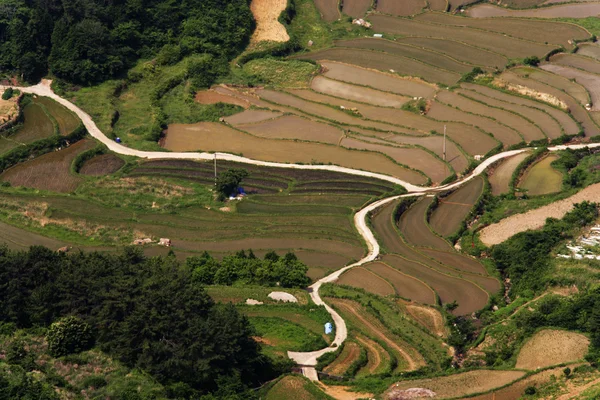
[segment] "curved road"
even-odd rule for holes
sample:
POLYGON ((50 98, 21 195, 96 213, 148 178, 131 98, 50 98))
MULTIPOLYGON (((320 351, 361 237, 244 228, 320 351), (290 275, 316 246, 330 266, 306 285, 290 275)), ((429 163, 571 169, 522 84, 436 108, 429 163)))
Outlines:
MULTIPOLYGON (((288 352, 288 356, 302 367, 304 375, 313 380, 318 380, 317 372, 315 368, 318 358, 326 353, 335 351, 347 338, 347 328, 345 322, 337 312, 323 302, 319 294, 319 288, 325 283, 336 281, 342 273, 349 269, 375 260, 379 254, 380 247, 374 235, 367 225, 367 217, 369 213, 381 206, 402 197, 423 195, 427 192, 437 192, 454 188, 459 186, 481 174, 492 164, 504 158, 513 156, 529 149, 525 148, 500 153, 488 158, 476 167, 470 174, 451 184, 433 188, 417 186, 391 176, 332 165, 302 165, 260 161, 225 153, 216 153, 217 159, 270 167, 335 171, 355 175, 380 179, 400 185, 406 188, 409 194, 392 196, 375 202, 367 206, 354 215, 354 221, 356 228, 367 244, 368 252, 364 258, 357 262, 347 266, 319 280, 309 287, 310 295, 315 304, 324 306, 331 315, 336 327, 336 334, 332 345, 324 349, 312 352, 288 352)), ((28 87, 15 87, 23 92, 50 97, 72 111, 80 118, 90 135, 104 144, 112 151, 119 154, 151 159, 182 159, 211 160, 215 158, 215 153, 181 152, 152 152, 135 150, 115 142, 107 137, 96 125, 90 116, 74 104, 54 93, 50 87, 48 80, 37 85, 28 87)), ((587 147, 599 147, 600 143, 593 144, 567 145, 551 147, 549 151, 555 151, 567 149, 579 149, 587 147)), ((9 86, 0 86, 2 91, 9 86)))

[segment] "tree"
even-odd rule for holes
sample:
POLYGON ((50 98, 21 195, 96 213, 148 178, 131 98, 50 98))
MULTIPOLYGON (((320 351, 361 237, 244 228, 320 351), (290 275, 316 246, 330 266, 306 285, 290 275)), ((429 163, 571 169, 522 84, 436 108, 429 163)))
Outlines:
POLYGON ((12 98, 14 90, 13 92, 13 89, 10 87, 6 89, 3 94, 2 97, 3 100, 8 100, 11 98, 12 98))
POLYGON ((74 316, 69 316, 59 320, 51 325, 46 335, 46 339, 48 343, 48 351, 54 357, 58 357, 81 352, 92 347, 94 341, 91 327, 85 322, 74 316))
POLYGON ((527 57, 523 60, 524 64, 532 66, 536 66, 539 65, 540 61, 540 59, 536 56, 529 56, 531 57, 527 57))
POLYGON ((230 169, 223 172, 218 175, 216 183, 216 188, 219 195, 220 200, 227 198, 232 195, 237 193, 237 190, 244 179, 249 176, 248 170, 243 169, 230 169))

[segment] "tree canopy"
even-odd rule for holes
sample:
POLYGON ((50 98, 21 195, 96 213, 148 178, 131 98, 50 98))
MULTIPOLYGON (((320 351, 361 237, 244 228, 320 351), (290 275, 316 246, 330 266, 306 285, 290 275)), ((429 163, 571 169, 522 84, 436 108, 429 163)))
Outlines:
POLYGON ((90 0, 0 0, 0 71, 13 71, 22 74, 26 80, 36 81, 49 70, 60 78, 73 82, 87 84, 96 83, 124 72, 139 58, 152 58, 158 53, 171 53, 170 62, 176 62, 186 55, 198 53, 210 54, 220 61, 231 59, 245 47, 254 28, 254 20, 247 0, 189 0, 181 1, 159 0, 125 0, 106 2, 90 0))

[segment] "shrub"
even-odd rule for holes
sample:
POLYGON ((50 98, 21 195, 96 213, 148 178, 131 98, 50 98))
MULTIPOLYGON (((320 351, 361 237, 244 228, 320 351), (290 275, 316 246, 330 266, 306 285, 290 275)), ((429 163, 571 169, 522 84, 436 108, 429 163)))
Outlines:
POLYGON ((46 339, 48 343, 48 351, 53 357, 58 357, 81 352, 92 347, 93 343, 93 337, 91 327, 84 321, 74 316, 69 316, 59 320, 51 325, 46 335, 46 339))
POLYGON ((243 169, 230 169, 223 172, 218 175, 216 183, 216 188, 221 200, 222 200, 234 194, 235 194, 241 183, 249 174, 247 170, 243 169))
POLYGON ((3 94, 2 97, 3 100, 7 100, 11 98, 12 98, 14 92, 12 88, 10 87, 6 89, 3 94))
POLYGON ((93 375, 86 377, 83 382, 83 386, 88 387, 98 388, 103 387, 107 385, 107 383, 106 379, 102 376, 98 375, 93 375))
POLYGON ((536 66, 539 65, 540 61, 540 59, 536 56, 529 56, 531 57, 526 57, 523 61, 524 64, 532 66, 536 66))
POLYGON ((532 386, 530 386, 525 389, 525 394, 528 395, 534 395, 538 392, 537 391, 536 387, 532 386))

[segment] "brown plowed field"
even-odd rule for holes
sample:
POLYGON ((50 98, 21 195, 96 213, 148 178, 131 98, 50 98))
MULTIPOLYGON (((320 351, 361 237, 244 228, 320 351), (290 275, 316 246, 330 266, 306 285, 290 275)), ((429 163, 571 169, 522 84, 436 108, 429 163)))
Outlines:
POLYGON ((489 177, 489 180, 493 195, 496 196, 503 194, 508 193, 510 181, 515 170, 522 161, 529 156, 529 152, 524 152, 503 160, 489 177))
POLYGON ((165 148, 172 151, 221 151, 235 153, 243 153, 246 157, 268 161, 285 162, 294 163, 299 162, 310 163, 315 161, 326 163, 330 162, 334 164, 352 168, 364 169, 392 175, 416 184, 425 184, 427 179, 420 174, 397 165, 383 155, 364 152, 358 152, 321 144, 296 142, 285 140, 275 140, 259 138, 251 135, 245 134, 221 124, 215 123, 198 123, 189 125, 181 124, 173 124, 169 126, 164 143, 165 148))
MULTIPOLYGON (((453 92, 441 91, 436 98, 441 102, 471 113, 487 117, 498 123, 508 127, 519 134, 526 142, 539 139, 545 138, 543 132, 536 126, 522 117, 513 113, 508 112, 501 109, 491 107, 476 101, 471 100, 453 92)), ((500 135, 500 133, 496 134, 494 130, 491 134, 500 135)))
POLYGON ((240 106, 244 108, 250 108, 250 103, 248 101, 224 94, 214 90, 206 90, 197 92, 195 97, 195 101, 201 104, 210 104, 223 103, 236 105, 240 106))
POLYGON ((321 61, 321 65, 326 69, 325 76, 332 79, 374 88, 379 90, 407 96, 412 97, 430 97, 435 93, 436 87, 431 84, 413 79, 400 77, 400 76, 341 63, 321 61))
POLYGON ((344 0, 342 12, 345 14, 355 18, 363 18, 371 6, 371 0, 344 0))
POLYGON ((314 0, 315 4, 317 8, 321 14, 323 20, 330 22, 334 21, 340 18, 340 14, 338 6, 338 0, 314 0))
POLYGON ((561 65, 547 64, 540 67, 543 69, 566 78, 574 80, 585 88, 589 94, 592 104, 591 111, 600 111, 600 76, 574 68, 566 67, 561 65))
MULTIPOLYGON (((485 268, 476 260, 463 255, 457 252, 444 251, 427 249, 418 249, 419 252, 431 258, 441 264, 462 272, 462 271, 477 274, 487 275, 485 268)), ((496 281, 490 278, 489 282, 496 290, 498 286, 492 282, 496 281)), ((464 275, 465 279, 471 279, 469 275, 464 275)), ((454 272, 452 273, 456 274, 459 272, 454 272)), ((489 278, 485 278, 486 282, 489 278)))
POLYGON ((59 151, 48 153, 26 162, 18 164, 14 167, 10 168, 0 175, 0 180, 8 182, 13 186, 19 186, 64 193, 73 192, 79 185, 82 181, 82 178, 71 174, 71 165, 74 159, 81 153, 94 147, 96 143, 91 140, 85 139, 59 151))
POLYGON ((350 317, 349 319, 357 324, 357 328, 366 334, 383 342, 394 352, 398 359, 398 368, 395 370, 406 370, 411 371, 417 369, 421 366, 425 365, 425 362, 421 355, 410 345, 390 332, 380 321, 376 319, 358 303, 352 300, 332 298, 328 298, 328 302, 333 305, 344 314, 350 317))
MULTIPOLYGON (((563 367, 546 370, 537 374, 532 375, 513 384, 489 393, 473 397, 468 397, 468 400, 495 400, 499 399, 506 400, 517 400, 522 399, 526 388, 530 386, 540 386, 550 381, 553 377, 557 378, 564 375, 563 372, 563 367)), ((462 400, 467 400, 467 398, 463 398, 462 400)))
POLYGON ((86 161, 83 165, 79 171, 79 173, 85 175, 98 176, 111 174, 117 172, 126 163, 122 159, 113 154, 103 154, 94 157, 86 161))
POLYGON ((486 391, 509 384, 509 383, 522 377, 526 373, 521 371, 477 370, 443 377, 424 379, 402 381, 393 385, 392 388, 401 390, 418 387, 431 390, 436 393, 436 397, 443 398, 450 398, 459 397, 486 391))
POLYGON ((467 63, 475 65, 479 65, 492 68, 503 69, 509 60, 502 55, 485 50, 478 47, 470 46, 460 42, 446 39, 438 39, 423 37, 408 37, 397 39, 395 42, 428 49, 445 54, 458 60, 467 63))
POLYGON ((590 72, 596 74, 600 74, 600 63, 592 59, 575 54, 560 53, 555 55, 550 58, 550 62, 561 65, 575 68, 590 72))
POLYGON ((600 61, 600 47, 598 44, 594 43, 590 44, 584 43, 580 44, 579 45, 579 49, 578 49, 576 54, 593 58, 600 61))
POLYGON ((322 252, 300 250, 295 252, 296 255, 300 260, 308 265, 315 266, 320 266, 335 270, 339 269, 348 264, 352 260, 350 255, 345 254, 341 254, 322 252))
POLYGON ((337 283, 341 285, 346 285, 363 289, 368 292, 383 296, 395 295, 395 291, 392 285, 388 282, 374 273, 361 267, 355 267, 344 273, 338 280, 337 283))
POLYGON ((390 107, 400 107, 411 98, 397 95, 359 86, 345 83, 340 81, 333 80, 322 76, 316 76, 311 83, 311 88, 316 91, 324 94, 350 100, 357 101, 377 106, 390 107))
POLYGON ((589 340, 585 335, 573 332, 546 329, 538 332, 523 345, 518 355, 515 367, 521 369, 526 369, 533 370, 559 364, 581 360, 588 353, 589 340))
POLYGON ((553 118, 548 114, 540 110, 529 107, 504 102, 484 95, 476 91, 464 90, 459 90, 458 93, 471 99, 488 105, 489 106, 505 110, 519 115, 521 119, 525 118, 532 123, 527 122, 528 125, 535 124, 535 129, 550 138, 556 138, 562 135, 563 133, 561 125, 553 118))
POLYGON ((390 14, 398 16, 408 16, 416 14, 426 7, 426 3, 425 0, 405 0, 401 1, 393 0, 378 0, 377 5, 377 11, 383 13, 390 14))
POLYGON ((404 273, 412 276, 424 282, 436 291, 443 303, 449 303, 456 301, 459 305, 454 313, 458 315, 466 315, 478 310, 485 306, 488 300, 488 294, 482 289, 470 282, 457 277, 445 274, 417 262, 411 261, 396 255, 390 254, 382 257, 382 261, 404 273))
POLYGON ((373 25, 373 30, 375 31, 400 35, 439 38, 447 38, 496 52, 511 58, 522 58, 534 55, 542 57, 552 50, 555 46, 531 42, 505 36, 503 34, 479 30, 467 27, 440 25, 420 22, 415 20, 410 20, 382 15, 371 15, 369 18, 373 25))
POLYGON ((450 250, 452 246, 442 238, 433 233, 426 221, 426 214, 427 210, 434 198, 432 197, 423 197, 410 207, 401 217, 399 223, 399 227, 407 242, 414 246, 429 247, 441 250, 450 250))
POLYGON ((381 372, 390 364, 390 355, 381 345, 367 337, 360 335, 356 335, 356 340, 366 349, 368 362, 365 366, 358 371, 357 376, 364 376, 381 372))
POLYGON ((446 11, 448 7, 448 3, 447 0, 427 0, 429 8, 433 11, 446 11))
POLYGON ((589 103, 589 95, 584 87, 568 79, 552 73, 543 70, 539 68, 522 67, 518 67, 506 72, 507 75, 515 74, 523 78, 528 78, 539 82, 553 88, 559 89, 575 99, 582 105, 589 103))
POLYGON ((279 20, 281 13, 287 8, 288 0, 251 0, 250 7, 256 22, 256 27, 251 38, 252 42, 268 41, 281 42, 285 42, 290 39, 285 27, 279 20))
POLYGON ((59 128, 60 135, 68 135, 74 131, 81 123, 77 116, 61 105, 48 97, 39 96, 35 99, 35 103, 42 104, 54 118, 59 128))
MULTIPOLYGON (((484 19, 464 18, 460 16, 455 16, 444 13, 425 13, 416 17, 417 20, 459 27, 469 27, 498 33, 534 42, 542 43, 551 43, 564 46, 566 48, 571 48, 572 46, 569 41, 575 39, 581 40, 589 38, 590 34, 585 29, 572 24, 544 21, 527 20, 515 18, 504 18, 498 19, 488 18, 484 19)), ((470 10, 474 10, 479 7, 476 6, 470 10)))
POLYGON ((447 121, 462 122, 476 127, 494 136, 494 138, 501 142, 506 146, 509 146, 521 142, 523 139, 517 132, 489 118, 483 116, 471 114, 464 111, 436 101, 432 103, 427 115, 428 116, 439 121, 447 121))
POLYGON ((450 10, 453 11, 457 9, 461 6, 465 6, 466 5, 471 4, 477 1, 478 0, 448 0, 448 2, 450 6, 450 10))
POLYGON ((490 98, 498 99, 505 104, 509 103, 538 109, 546 113, 555 119, 560 125, 566 134, 571 135, 575 135, 579 129, 573 118, 567 113, 561 110, 541 102, 527 99, 519 96, 515 96, 484 86, 466 83, 463 83, 462 86, 468 89, 482 94, 490 98))
POLYGON ((448 196, 444 198, 440 198, 440 203, 431 215, 429 221, 431 228, 441 236, 446 237, 456 232, 475 204, 483 192, 485 181, 480 177, 475 177, 448 196))
POLYGON ((240 113, 224 118, 227 123, 233 125, 247 124, 256 123, 280 117, 282 113, 264 110, 247 110, 240 113))
POLYGON ((441 313, 435 308, 412 304, 407 304, 406 309, 410 316, 424 327, 430 332, 440 337, 445 337, 447 333, 443 317, 441 313))
POLYGON ((333 375, 342 376, 353 363, 358 359, 360 355, 361 347, 357 343, 350 341, 345 341, 343 350, 335 360, 323 370, 327 373, 333 375))
POLYGON ((340 146, 350 149, 366 150, 385 154, 390 157, 396 162, 410 167, 422 172, 430 178, 434 182, 442 182, 449 174, 449 170, 443 162, 424 150, 417 148, 404 148, 370 143, 351 138, 345 138, 340 141, 340 146))
POLYGON ((435 67, 409 58, 376 51, 347 48, 332 48, 295 57, 299 59, 309 59, 321 61, 336 61, 346 63, 350 63, 361 67, 387 71, 393 70, 394 72, 405 76, 420 77, 431 83, 441 83, 445 85, 451 85, 457 82, 461 78, 460 74, 435 67))
POLYGON ((406 57, 420 61, 433 66, 458 73, 463 74, 472 70, 472 65, 459 62, 455 59, 439 53, 416 47, 394 43, 394 42, 385 39, 365 38, 337 41, 335 46, 347 48, 356 48, 380 51, 393 55, 406 57))
POLYGON ((600 14, 600 4, 575 4, 559 5, 551 7, 545 7, 529 10, 511 10, 488 4, 482 4, 473 7, 468 10, 467 15, 473 18, 502 17, 537 18, 581 18, 594 17, 600 14))
POLYGON ((241 124, 236 126, 237 128, 250 133, 256 136, 271 139, 288 139, 332 144, 337 145, 344 136, 344 132, 338 128, 330 125, 295 116, 286 115, 286 116, 256 124, 241 124))
POLYGON ((383 263, 375 262, 364 267, 382 277, 392 284, 396 290, 396 293, 401 297, 425 304, 436 304, 436 299, 435 292, 425 284, 411 276, 406 275, 391 267, 383 263))

